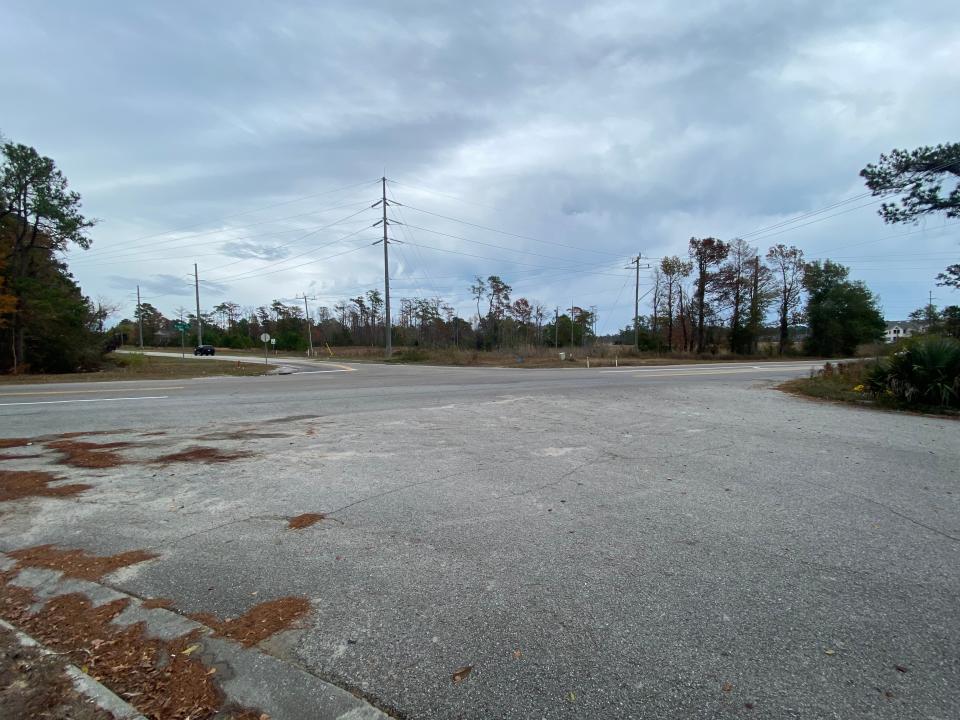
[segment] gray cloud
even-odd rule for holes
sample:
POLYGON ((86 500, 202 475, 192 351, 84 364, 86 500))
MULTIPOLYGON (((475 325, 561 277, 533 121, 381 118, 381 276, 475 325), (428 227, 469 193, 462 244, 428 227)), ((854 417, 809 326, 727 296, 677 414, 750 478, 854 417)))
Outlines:
MULTIPOLYGON (((293 242, 316 223, 334 221, 349 208, 309 220, 282 220, 295 212, 378 198, 375 185, 256 212, 250 210, 386 174, 402 183, 390 188, 407 205, 577 248, 581 251, 496 234, 401 208, 396 218, 487 244, 480 245, 398 226, 394 258, 397 294, 444 294, 469 313, 468 285, 473 274, 501 273, 521 293, 553 305, 598 304, 613 327, 630 318, 622 258, 639 250, 652 257, 681 252, 691 234, 733 237, 862 192, 857 170, 888 149, 954 140, 960 99, 946 91, 960 80, 960 49, 943 28, 960 18, 954 3, 835 3, 726 1, 683 5, 668 2, 520 3, 493 0, 476 7, 420 2, 323 3, 127 4, 50 5, 14 0, 4 18, 17 29, 0 48, 0 61, 19 70, 0 77, 0 91, 22 100, 6 109, 3 132, 56 158, 94 216, 102 218, 91 252, 71 254, 71 267, 90 295, 154 282, 170 304, 189 303, 190 286, 174 283, 198 262, 210 304, 227 298, 251 306, 310 288, 328 302, 382 284, 381 251, 368 246, 377 230, 334 242, 361 225, 337 226, 293 242), (169 238, 140 239, 163 231, 198 224, 169 238)), ((927 233, 882 239, 911 229, 885 227, 869 207, 773 237, 757 236, 755 245, 792 241, 817 256, 833 252, 880 293, 892 317, 921 304, 937 270, 956 259, 956 235, 929 220, 927 233)))

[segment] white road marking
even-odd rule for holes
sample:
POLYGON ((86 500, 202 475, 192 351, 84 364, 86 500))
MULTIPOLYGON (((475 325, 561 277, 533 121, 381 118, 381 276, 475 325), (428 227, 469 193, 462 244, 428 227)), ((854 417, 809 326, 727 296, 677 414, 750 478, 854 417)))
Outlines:
POLYGON ((146 400, 151 400, 166 399, 170 396, 144 396, 142 397, 132 397, 110 398, 62 400, 40 401, 33 401, 6 403, 0 403, 0 406, 13 406, 30 405, 53 404, 78 403, 108 402, 119 401, 146 400))

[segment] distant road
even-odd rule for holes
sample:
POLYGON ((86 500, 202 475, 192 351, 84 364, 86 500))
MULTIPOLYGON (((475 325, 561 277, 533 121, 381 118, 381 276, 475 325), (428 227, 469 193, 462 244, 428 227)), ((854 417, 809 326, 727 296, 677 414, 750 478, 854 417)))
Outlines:
MULTIPOLYGON (((468 402, 503 394, 572 395, 650 385, 690 387, 702 384, 733 383, 746 386, 757 381, 780 381, 805 374, 822 363, 805 361, 719 364, 715 363, 611 368, 565 368, 535 369, 346 363, 270 357, 271 364, 296 368, 295 374, 254 377, 213 377, 193 379, 68 383, 0 387, 0 417, 18 417, 16 433, 105 429, 126 426, 132 421, 150 424, 186 422, 194 423, 228 419, 243 411, 259 417, 350 412, 468 402)), ((217 355, 214 360, 257 362, 249 356, 217 355)), ((205 362, 211 359, 190 357, 187 362, 205 362)), ((169 356, 169 352, 146 352, 150 355, 169 356)))

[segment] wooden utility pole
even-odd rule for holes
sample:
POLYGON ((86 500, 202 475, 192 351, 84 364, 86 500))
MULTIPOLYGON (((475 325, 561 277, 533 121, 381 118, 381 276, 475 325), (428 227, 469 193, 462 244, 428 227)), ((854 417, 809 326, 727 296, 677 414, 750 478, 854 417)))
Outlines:
POLYGON ((628 268, 632 265, 635 269, 635 305, 634 322, 635 348, 639 351, 639 274, 641 257, 641 253, 638 252, 637 256, 631 260, 628 268))
POLYGON ((304 301, 305 312, 305 316, 307 331, 309 354, 312 357, 314 353, 314 349, 312 341, 312 331, 311 322, 308 305, 308 299, 317 299, 314 297, 309 297, 304 293, 302 297, 304 301))

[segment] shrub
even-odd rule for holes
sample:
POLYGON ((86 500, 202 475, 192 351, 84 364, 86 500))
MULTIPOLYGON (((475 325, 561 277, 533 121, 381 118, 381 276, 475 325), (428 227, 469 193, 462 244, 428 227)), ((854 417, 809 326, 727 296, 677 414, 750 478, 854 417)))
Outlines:
POLYGON ((874 395, 880 397, 892 397, 908 405, 922 405, 949 408, 960 407, 960 342, 950 338, 928 337, 908 342, 903 349, 884 359, 868 373, 867 386, 874 395))

